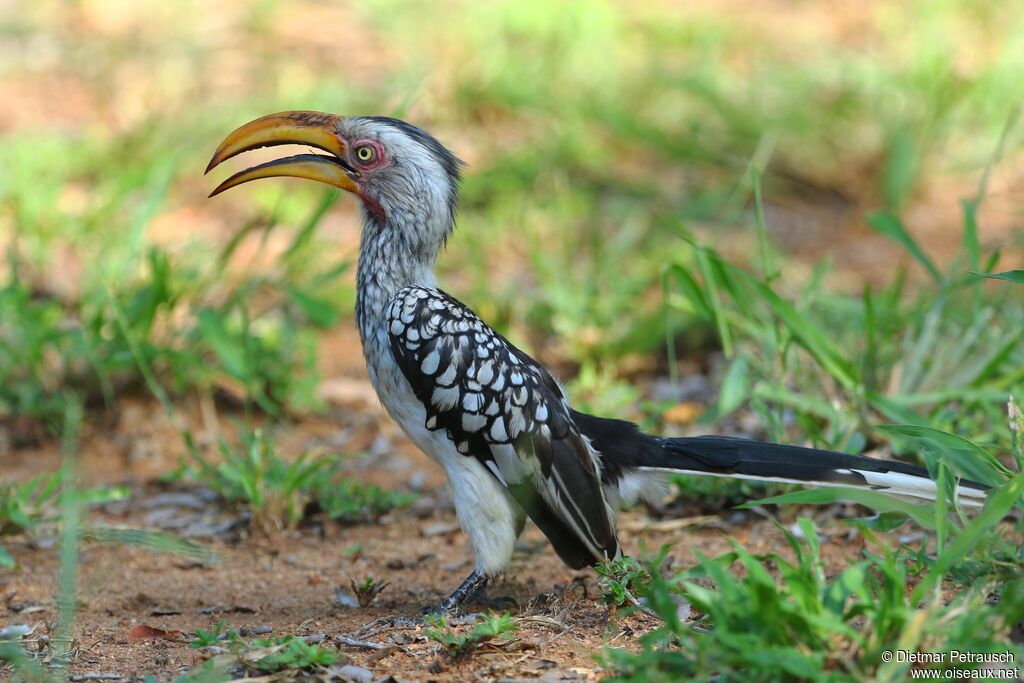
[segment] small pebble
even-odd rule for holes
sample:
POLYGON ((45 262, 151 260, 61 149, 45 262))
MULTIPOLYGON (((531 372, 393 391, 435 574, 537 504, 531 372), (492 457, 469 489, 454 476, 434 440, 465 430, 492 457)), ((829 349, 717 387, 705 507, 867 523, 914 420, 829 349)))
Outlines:
POLYGON ((273 629, 268 625, 265 624, 253 627, 241 627, 238 634, 242 637, 252 637, 260 635, 264 635, 272 633, 273 629))
POLYGON ((331 673, 342 680, 350 681, 353 683, 372 683, 375 679, 372 671, 365 668, 349 664, 336 669, 332 669, 331 673))
POLYGON ((356 608, 360 605, 354 596, 347 594, 341 586, 336 586, 334 593, 335 602, 343 607, 352 608, 356 608))
POLYGON ((11 625, 0 628, 0 641, 6 640, 8 641, 17 639, 28 635, 32 633, 33 629, 27 625, 23 624, 13 624, 11 625))

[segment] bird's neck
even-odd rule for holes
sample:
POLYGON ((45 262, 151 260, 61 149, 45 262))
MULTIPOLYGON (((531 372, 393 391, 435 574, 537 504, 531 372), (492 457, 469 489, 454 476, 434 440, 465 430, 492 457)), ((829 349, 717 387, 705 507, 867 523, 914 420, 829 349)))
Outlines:
POLYGON ((385 223, 363 210, 363 226, 357 275, 356 319, 363 345, 380 326, 387 305, 399 290, 410 285, 436 287, 434 266, 441 243, 431 244, 422 239, 436 230, 436 226, 424 224, 395 225, 391 222, 385 223))

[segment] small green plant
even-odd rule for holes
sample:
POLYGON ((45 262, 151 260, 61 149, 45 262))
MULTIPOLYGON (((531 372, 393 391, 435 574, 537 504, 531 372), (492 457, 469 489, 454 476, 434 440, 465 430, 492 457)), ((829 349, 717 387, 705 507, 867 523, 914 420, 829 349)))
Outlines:
MULTIPOLYGON (((61 483, 64 478, 64 470, 50 475, 42 475, 22 484, 0 484, 0 537, 31 532, 46 515, 56 516, 56 505, 61 483)), ((17 563, 0 544, 0 567, 11 568, 17 563)))
POLYGON ((355 581, 350 579, 350 585, 360 607, 364 608, 370 605, 376 597, 379 594, 390 585, 388 582, 378 581, 373 578, 368 576, 361 582, 357 584, 355 581))
POLYGON ((388 510, 409 505, 415 498, 414 494, 390 491, 364 484, 339 474, 340 458, 333 456, 315 457, 305 453, 291 461, 281 457, 272 438, 260 428, 251 432, 243 432, 238 447, 233 447, 222 441, 220 445, 221 461, 215 464, 196 451, 192 452, 192 462, 181 470, 180 476, 205 484, 228 501, 245 506, 252 512, 252 527, 266 533, 284 529, 294 529, 310 512, 320 510, 330 518, 342 521, 372 521, 388 510))
MULTIPOLYGON (((22 484, 0 484, 0 537, 33 533, 40 524, 52 524, 60 521, 59 499, 62 493, 61 486, 67 479, 67 465, 51 475, 40 475, 22 484)), ((165 537, 161 534, 150 532, 138 532, 134 538, 130 538, 127 530, 121 530, 105 527, 85 527, 82 532, 85 539, 112 542, 144 543, 165 537)), ((128 490, 124 487, 106 487, 80 490, 75 493, 82 505, 92 504, 127 498, 128 490)), ((0 544, 0 567, 12 568, 16 562, 0 544)), ((182 542, 186 546, 195 549, 190 543, 182 542)))
POLYGON ((625 602, 636 605, 635 594, 645 588, 650 579, 648 568, 630 556, 624 556, 618 559, 608 561, 599 565, 595 569, 601 577, 602 598, 606 604, 616 607, 621 607, 625 602))
POLYGON ((306 506, 311 498, 310 491, 317 477, 329 476, 336 463, 330 458, 312 458, 304 454, 290 462, 281 458, 272 439, 260 429, 250 433, 243 433, 241 443, 236 449, 221 441, 220 448, 222 460, 217 466, 198 458, 197 478, 230 502, 242 503, 251 510, 253 527, 263 532, 294 528, 303 517, 306 506))
POLYGON ((411 504, 416 498, 415 494, 383 489, 374 485, 367 485, 350 478, 343 478, 335 481, 323 481, 316 486, 312 495, 321 509, 329 518, 344 522, 361 522, 374 521, 383 514, 393 509, 405 507, 411 504))
POLYGON ((426 618, 431 627, 424 632, 427 636, 441 645, 447 657, 452 660, 467 657, 482 645, 497 638, 509 640, 514 638, 513 633, 519 629, 508 612, 496 613, 490 612, 481 623, 474 624, 472 629, 465 633, 459 633, 449 626, 447 619, 443 614, 426 618))
POLYGON ((219 620, 213 629, 208 631, 200 628, 196 629, 194 637, 189 644, 192 649, 198 649, 227 641, 229 643, 236 643, 239 639, 238 630, 229 628, 225 629, 225 621, 219 620))
POLYGON ((252 644, 258 648, 268 648, 274 651, 254 661, 253 666, 258 670, 270 673, 285 671, 305 670, 330 666, 337 663, 341 660, 341 655, 337 651, 326 648, 316 644, 310 644, 294 636, 284 636, 275 639, 255 640, 252 644))

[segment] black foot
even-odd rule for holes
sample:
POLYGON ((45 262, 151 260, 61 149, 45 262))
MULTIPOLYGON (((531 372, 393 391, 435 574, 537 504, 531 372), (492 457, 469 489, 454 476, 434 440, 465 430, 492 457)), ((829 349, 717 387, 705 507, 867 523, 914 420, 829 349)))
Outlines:
POLYGON ((488 584, 488 577, 475 569, 448 598, 430 612, 442 614, 455 614, 482 589, 488 584))
POLYGON ((430 616, 449 615, 457 612, 471 602, 476 602, 494 610, 503 610, 518 607, 518 602, 510 596, 500 596, 490 597, 486 595, 487 577, 474 571, 460 586, 454 593, 441 604, 424 606, 420 611, 421 615, 430 616))
POLYGON ((375 636, 383 632, 392 630, 415 629, 424 625, 423 617, 409 617, 401 615, 386 617, 382 617, 364 625, 356 634, 361 638, 366 638, 375 636))
POLYGON ((446 617, 446 623, 451 626, 459 626, 469 624, 485 618, 484 614, 479 612, 463 613, 441 612, 438 606, 422 608, 420 616, 410 617, 399 615, 379 618, 365 625, 356 633, 359 638, 369 638, 388 631, 399 630, 412 630, 424 627, 433 627, 435 618, 446 617))
POLYGON ((487 585, 488 579, 486 575, 474 570, 450 596, 440 604, 423 608, 419 617, 408 617, 399 615, 377 619, 364 626, 357 634, 361 637, 369 637, 391 629, 414 629, 426 624, 424 617, 429 616, 442 616, 449 617, 449 624, 458 625, 472 622, 482 615, 475 613, 464 615, 459 615, 461 608, 487 585))

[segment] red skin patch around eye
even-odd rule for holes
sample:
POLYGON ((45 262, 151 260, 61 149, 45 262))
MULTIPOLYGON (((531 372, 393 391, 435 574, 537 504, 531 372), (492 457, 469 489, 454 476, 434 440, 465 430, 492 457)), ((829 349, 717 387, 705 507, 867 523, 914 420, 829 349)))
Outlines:
POLYGON ((358 150, 362 147, 369 146, 374 150, 374 158, 368 163, 364 163, 358 159, 358 154, 350 154, 352 163, 361 170, 367 171, 371 171, 387 164, 388 159, 382 146, 375 140, 364 139, 354 142, 351 146, 351 150, 358 150))
MULTIPOLYGON (((370 146, 375 152, 373 160, 367 164, 359 161, 357 153, 351 153, 351 163, 362 172, 370 172, 388 164, 388 159, 383 148, 378 141, 369 139, 360 139, 351 144, 350 149, 357 150, 361 147, 370 146)), ((381 204, 376 198, 366 193, 361 185, 359 195, 362 200, 367 211, 382 224, 387 220, 386 214, 381 204)))

